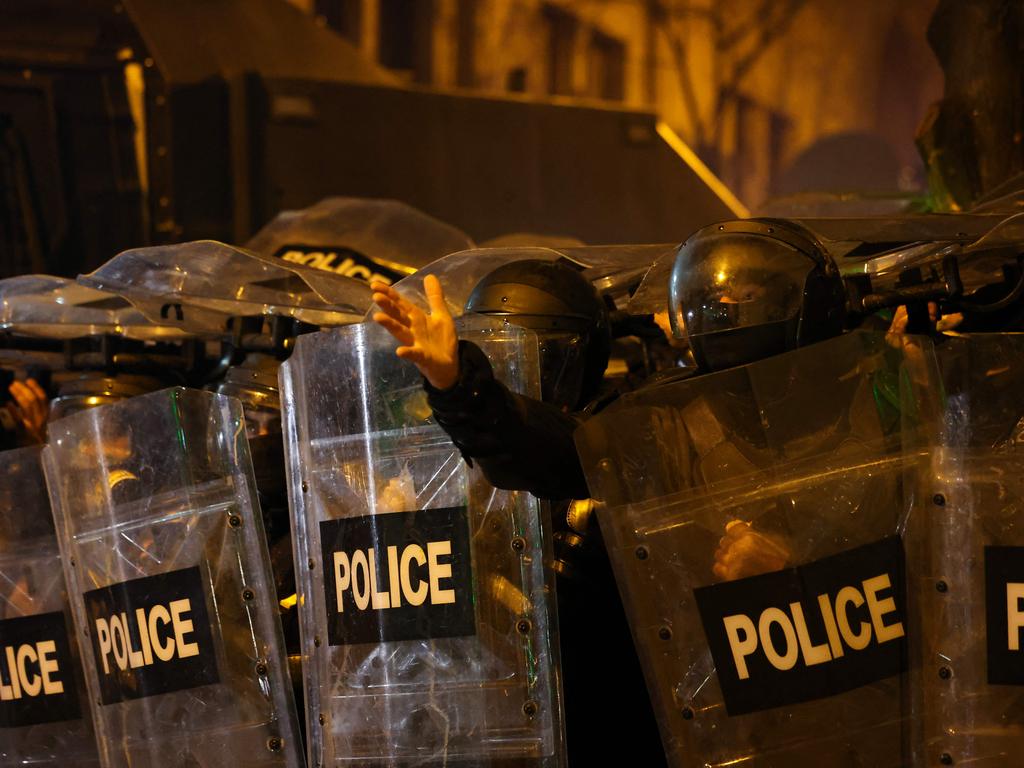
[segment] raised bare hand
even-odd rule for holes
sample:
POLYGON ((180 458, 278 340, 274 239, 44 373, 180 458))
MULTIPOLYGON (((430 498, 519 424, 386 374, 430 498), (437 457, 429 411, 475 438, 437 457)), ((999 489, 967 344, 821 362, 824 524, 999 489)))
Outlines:
POLYGON ((45 442, 46 427, 49 411, 49 400, 44 390, 34 379, 30 378, 23 382, 15 381, 10 385, 9 390, 14 400, 9 406, 21 429, 29 442, 40 444, 45 442))
POLYGON ((447 389, 455 384, 459 377, 458 354, 458 341, 452 316, 448 309, 440 283, 434 275, 427 275, 423 282, 430 310, 429 314, 402 297, 395 289, 382 283, 372 283, 373 299, 381 311, 374 313, 373 318, 402 344, 396 350, 397 356, 414 364, 431 385, 438 389, 447 389))

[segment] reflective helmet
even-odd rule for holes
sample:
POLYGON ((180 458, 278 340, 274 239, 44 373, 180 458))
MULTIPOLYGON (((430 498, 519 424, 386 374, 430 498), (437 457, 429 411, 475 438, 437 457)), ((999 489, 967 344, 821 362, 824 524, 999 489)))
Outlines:
POLYGON ((592 285, 577 269, 558 261, 522 260, 501 266, 490 273, 475 286, 466 304, 465 311, 505 318, 509 323, 537 332, 540 352, 542 400, 564 407, 577 408, 595 396, 600 386, 610 352, 610 332, 608 310, 592 285))
POLYGON ((71 414, 94 407, 108 404, 155 391, 169 385, 157 377, 119 373, 111 375, 98 371, 85 371, 61 384, 57 396, 51 400, 48 421, 52 422, 71 414))
POLYGON ((669 314, 674 336, 688 341, 698 365, 703 371, 714 371, 758 360, 838 335, 843 331, 846 303, 844 287, 836 265, 810 233, 792 222, 767 219, 754 219, 716 224, 700 229, 678 248, 669 283, 669 314))

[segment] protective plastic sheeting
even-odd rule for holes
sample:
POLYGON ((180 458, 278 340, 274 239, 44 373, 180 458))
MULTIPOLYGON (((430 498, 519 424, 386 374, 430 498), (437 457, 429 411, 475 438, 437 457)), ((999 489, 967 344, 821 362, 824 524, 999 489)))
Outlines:
POLYGON ((0 328, 19 335, 56 339, 70 339, 101 334, 111 334, 139 340, 173 340, 187 337, 181 330, 167 325, 154 324, 122 298, 116 295, 87 287, 65 278, 43 275, 26 275, 0 280, 0 328))
POLYGON ((93 272, 78 278, 81 284, 122 296, 153 322, 167 324, 201 334, 224 333, 229 317, 268 315, 287 317, 315 325, 332 326, 343 325, 358 320, 370 306, 371 296, 367 284, 352 279, 251 252, 215 241, 203 241, 134 249, 123 252, 93 272))

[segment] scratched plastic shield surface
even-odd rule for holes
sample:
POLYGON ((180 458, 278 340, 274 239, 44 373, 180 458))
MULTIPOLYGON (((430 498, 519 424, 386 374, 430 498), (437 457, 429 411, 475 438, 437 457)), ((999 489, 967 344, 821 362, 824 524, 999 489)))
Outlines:
MULTIPOLYGON (((545 563, 550 551, 538 503, 529 494, 496 490, 470 467, 431 416, 418 372, 394 356, 395 342, 373 323, 301 337, 281 376, 297 562, 301 564, 299 590, 310 758, 312 765, 514 765, 553 766, 561 763, 562 735, 553 593, 545 563), (446 540, 439 587, 450 588, 449 605, 434 605, 433 597, 416 607, 418 588, 426 592, 435 564, 418 567, 405 557, 432 548, 431 537, 446 540), (358 556, 364 565, 361 583, 353 574, 352 595, 363 590, 362 611, 340 584, 350 555, 354 574, 358 556), (366 590, 379 591, 367 608, 366 590)), ((528 393, 537 390, 536 339, 519 330, 465 318, 461 334, 477 343, 491 358, 497 375, 512 388, 528 393)))
POLYGON ((240 404, 235 399, 200 391, 174 388, 78 413, 50 424, 45 460, 48 484, 68 574, 68 584, 85 668, 99 746, 105 766, 213 767, 226 765, 299 766, 302 762, 294 704, 285 664, 280 625, 240 404))
POLYGON ((927 533, 920 535, 915 559, 921 563, 917 577, 923 623, 920 680, 914 688, 922 720, 916 757, 919 765, 939 765, 945 757, 953 764, 990 767, 1013 765, 1024 751, 1024 672, 1014 660, 1021 657, 1019 629, 1007 623, 1008 608, 1016 612, 1021 605, 1008 594, 1008 584, 1024 582, 1024 398, 1024 334, 986 334, 947 339, 937 349, 944 382, 945 404, 941 448, 935 452, 932 482, 920 490, 921 507, 927 510, 927 533))
POLYGON ((0 453, 0 647, 4 650, 0 680, 3 687, 0 706, 0 766, 93 766, 99 763, 67 599, 59 552, 38 447, 0 453), (38 659, 28 662, 31 690, 13 690, 11 673, 5 650, 33 643, 38 651, 40 641, 53 645, 43 646, 48 661, 59 661, 48 677, 49 686, 40 685, 38 659))
POLYGON ((652 262, 663 256, 667 250, 674 252, 674 246, 656 245, 629 245, 564 247, 532 246, 477 247, 453 252, 426 265, 396 283, 396 288, 410 300, 426 309, 428 305, 423 285, 426 275, 435 275, 444 287, 446 303, 455 317, 461 314, 473 290, 479 281, 499 267, 523 260, 556 261, 576 266, 599 293, 606 296, 621 295, 644 275, 652 262))
MULTIPOLYGON (((860 671, 853 687, 830 681, 828 662, 853 656, 849 646, 822 645, 826 626, 809 573, 831 568, 830 578, 845 578, 837 563, 879 543, 898 548, 914 503, 912 489, 928 462, 927 433, 936 416, 934 363, 928 342, 857 333, 764 361, 674 384, 651 387, 626 396, 581 427, 576 439, 592 493, 604 505, 597 511, 657 715, 666 752, 672 766, 900 766, 908 763, 909 674, 899 671, 859 684, 873 673, 860 671), (724 691, 727 680, 716 667, 699 597, 752 588, 774 574, 787 574, 804 607, 808 645, 817 644, 816 660, 809 663, 808 648, 773 638, 791 669, 751 693, 762 702, 745 708, 730 703, 724 691), (796 679, 816 675, 817 693, 798 701, 796 679)), ((912 636, 911 608, 904 605, 904 637, 912 636)), ((890 582, 902 583, 896 566, 890 582)))
POLYGON ((198 334, 223 334, 230 318, 242 315, 272 315, 323 326, 343 325, 357 320, 370 304, 370 291, 366 284, 352 279, 255 253, 216 241, 197 241, 131 249, 117 255, 91 273, 77 278, 81 286, 118 295, 118 300, 130 302, 137 312, 155 323, 198 334))
POLYGON ((183 331, 150 320, 119 296, 84 286, 66 278, 44 275, 22 275, 0 280, 0 328, 16 335, 54 339, 71 339, 92 335, 115 335, 143 341, 179 340, 188 337, 183 331))
MULTIPOLYGON (((378 265, 383 273, 409 274, 444 256, 474 246, 470 237, 456 228, 399 201, 382 199, 328 197, 305 209, 281 211, 246 243, 246 249, 268 256, 288 259, 288 251, 292 249, 307 257, 317 250, 319 258, 302 258, 303 262, 320 269, 336 271, 347 256, 365 257, 378 265)), ((359 273, 369 277, 369 269, 359 273)))

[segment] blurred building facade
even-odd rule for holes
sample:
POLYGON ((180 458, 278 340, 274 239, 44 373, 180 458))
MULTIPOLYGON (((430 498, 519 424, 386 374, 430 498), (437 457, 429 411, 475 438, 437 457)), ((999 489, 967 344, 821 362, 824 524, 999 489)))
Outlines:
POLYGON ((922 186, 923 172, 913 141, 914 131, 930 104, 942 95, 942 74, 924 36, 936 0, 867 0, 843 4, 830 0, 290 0, 354 43, 364 55, 418 85, 533 98, 607 103, 656 111, 747 204, 756 207, 771 196, 809 190, 890 192, 922 186))

